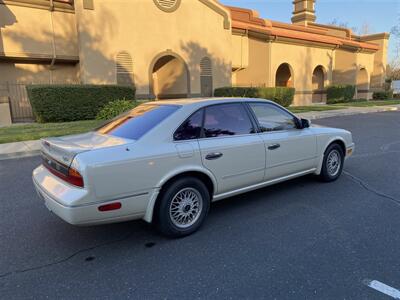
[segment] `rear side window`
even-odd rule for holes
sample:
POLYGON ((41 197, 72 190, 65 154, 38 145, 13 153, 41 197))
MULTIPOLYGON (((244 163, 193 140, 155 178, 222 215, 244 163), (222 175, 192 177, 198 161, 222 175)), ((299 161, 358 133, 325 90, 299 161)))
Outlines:
POLYGON ((137 107, 127 113, 123 114, 97 130, 98 133, 111 135, 118 137, 136 140, 140 139, 145 134, 169 116, 180 108, 180 106, 174 105, 145 104, 137 107))
POLYGON ((206 138, 225 136, 230 136, 248 134, 254 133, 253 126, 246 111, 244 106, 238 102, 233 104, 225 104, 210 106, 205 109, 204 128, 204 134, 206 138))
POLYGON ((178 141, 187 140, 197 139, 200 138, 202 126, 203 118, 203 110, 199 110, 186 120, 178 129, 175 133, 174 136, 174 140, 178 141))

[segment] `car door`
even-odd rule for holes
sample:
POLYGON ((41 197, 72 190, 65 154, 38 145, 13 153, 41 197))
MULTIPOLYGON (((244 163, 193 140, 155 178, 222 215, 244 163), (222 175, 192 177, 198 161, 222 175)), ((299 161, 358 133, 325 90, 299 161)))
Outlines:
POLYGON ((263 140, 256 132, 255 124, 252 122, 248 109, 241 103, 227 103, 208 106, 204 110, 203 134, 199 142, 203 165, 213 173, 217 180, 218 186, 218 194, 223 193, 262 182, 264 177, 265 161, 265 148, 263 140))
POLYGON ((310 128, 298 129, 296 125, 295 116, 278 106, 271 103, 256 102, 252 102, 248 104, 258 123, 260 130, 260 135, 265 143, 266 157, 266 169, 264 181, 267 181, 276 179, 301 172, 310 170, 316 167, 317 149, 317 144, 316 137, 310 128))

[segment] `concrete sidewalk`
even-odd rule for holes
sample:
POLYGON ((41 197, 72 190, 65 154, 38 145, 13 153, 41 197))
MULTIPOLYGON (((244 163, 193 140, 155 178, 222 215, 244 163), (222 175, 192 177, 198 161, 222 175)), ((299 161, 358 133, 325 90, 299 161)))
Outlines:
MULTIPOLYGON (((342 109, 329 111, 313 112, 295 114, 299 117, 312 120, 332 117, 345 116, 360 114, 381 112, 392 111, 400 111, 400 105, 394 105, 390 106, 361 107, 350 107, 347 109, 342 109)), ((34 141, 29 141, 10 143, 4 144, 0 144, 0 160, 12 159, 15 158, 33 156, 40 154, 40 140, 34 141)))
POLYGON ((392 111, 400 111, 400 105, 393 105, 389 106, 385 106, 363 107, 349 107, 346 109, 342 109, 327 111, 315 111, 295 114, 299 117, 312 120, 333 117, 342 116, 346 116, 359 114, 372 113, 392 111))
POLYGON ((36 140, 32 141, 28 141, 9 143, 4 144, 0 144, 0 160, 10 159, 22 157, 33 156, 38 155, 40 152, 40 140, 36 140))

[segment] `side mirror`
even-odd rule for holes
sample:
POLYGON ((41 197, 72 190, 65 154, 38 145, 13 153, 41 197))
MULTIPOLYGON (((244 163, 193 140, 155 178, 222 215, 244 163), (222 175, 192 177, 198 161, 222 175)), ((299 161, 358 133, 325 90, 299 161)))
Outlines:
POLYGON ((301 119, 301 125, 303 129, 305 128, 309 128, 311 125, 311 121, 307 119, 301 119))

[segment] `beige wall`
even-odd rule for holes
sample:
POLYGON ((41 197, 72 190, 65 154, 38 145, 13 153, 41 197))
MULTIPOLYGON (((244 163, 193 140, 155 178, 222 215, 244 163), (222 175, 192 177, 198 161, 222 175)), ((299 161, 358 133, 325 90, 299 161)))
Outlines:
MULTIPOLYGON (((314 71, 319 65, 324 69, 324 88, 331 84, 357 84, 357 79, 360 70, 365 69, 368 74, 368 81, 358 85, 364 87, 360 90, 369 89, 372 71, 375 69, 377 59, 374 53, 351 52, 346 50, 323 47, 315 45, 300 45, 278 40, 273 42, 254 38, 248 38, 248 66, 233 73, 233 84, 240 86, 276 86, 276 74, 279 67, 285 63, 289 65, 292 72, 291 82, 296 91, 294 102, 295 105, 305 105, 310 104, 318 98, 326 99, 325 96, 317 97, 313 96, 313 90, 315 90, 312 80, 314 71)), ((242 44, 244 40, 235 37, 233 45, 235 56, 234 66, 244 59, 238 57, 240 52, 244 58, 247 54, 242 44)), ((365 93, 355 96, 359 97, 370 98, 372 93, 365 93)), ((358 79, 364 81, 366 79, 358 79)))
MULTIPOLYGON (((357 85, 358 89, 365 90, 369 90, 371 86, 371 77, 374 66, 375 54, 371 53, 367 53, 353 52, 342 50, 337 50, 336 53, 335 67, 333 75, 333 84, 350 84, 357 85)), ((369 93, 358 93, 354 96, 357 98, 363 98, 370 99, 372 95, 369 93)))
MULTIPOLYGON (((242 42, 248 42, 248 66, 243 69, 239 70, 235 73, 235 84, 241 86, 267 86, 269 78, 268 74, 269 58, 268 50, 269 46, 266 42, 255 38, 249 38, 242 42)), ((243 54, 244 58, 243 57, 244 62, 246 58, 246 53, 244 50, 243 54)))
MULTIPOLYGON (((36 59, 45 58, 51 58, 53 53, 52 41, 53 35, 51 13, 50 10, 12 5, 0 5, 0 30, 1 34, 0 43, 0 56, 6 56, 36 59)), ((78 57, 78 52, 77 34, 75 22, 75 14, 56 11, 53 13, 54 34, 57 57, 78 57)))
POLYGON ((78 61, 78 43, 75 16, 74 12, 65 12, 57 11, 51 12, 45 8, 37 8, 14 5, 0 5, 0 56, 4 59, 0 63, 0 82, 79 82, 78 68, 73 63, 78 61), (53 56, 53 36, 56 56, 55 64, 51 69, 50 66, 53 56), (54 26, 54 32, 53 34, 52 23, 54 26), (59 62, 63 60, 63 65, 59 62), (64 64, 66 62, 70 63, 67 65, 64 64))
POLYGON ((230 29, 224 29, 224 17, 203 3, 208 1, 182 1, 180 6, 176 11, 169 13, 162 11, 151 1, 141 1, 140 5, 132 1, 116 1, 96 0, 94 10, 87 10, 82 8, 82 1, 76 1, 76 11, 78 18, 78 28, 79 34, 81 75, 84 83, 115 83, 116 78, 114 57, 118 52, 124 50, 130 53, 133 59, 133 68, 138 94, 147 95, 151 92, 149 88, 151 74, 150 69, 153 61, 160 53, 169 51, 171 55, 177 54, 186 62, 190 75, 190 86, 192 95, 200 95, 200 60, 207 55, 211 59, 213 66, 214 87, 226 86, 231 84, 232 39, 230 29))
POLYGON ((376 39, 368 40, 368 42, 374 43, 380 46, 380 48, 374 55, 374 64, 371 76, 371 88, 379 89, 383 87, 385 82, 386 74, 387 62, 387 58, 388 46, 389 42, 388 38, 378 38, 376 39))
POLYGON ((40 64, 24 63, 0 62, 0 82, 40 83, 79 83, 79 70, 78 66, 74 65, 55 65, 52 70, 49 65, 40 64))
POLYGON ((232 36, 232 69, 234 70, 238 70, 246 68, 249 66, 249 39, 247 36, 234 34, 232 36))

